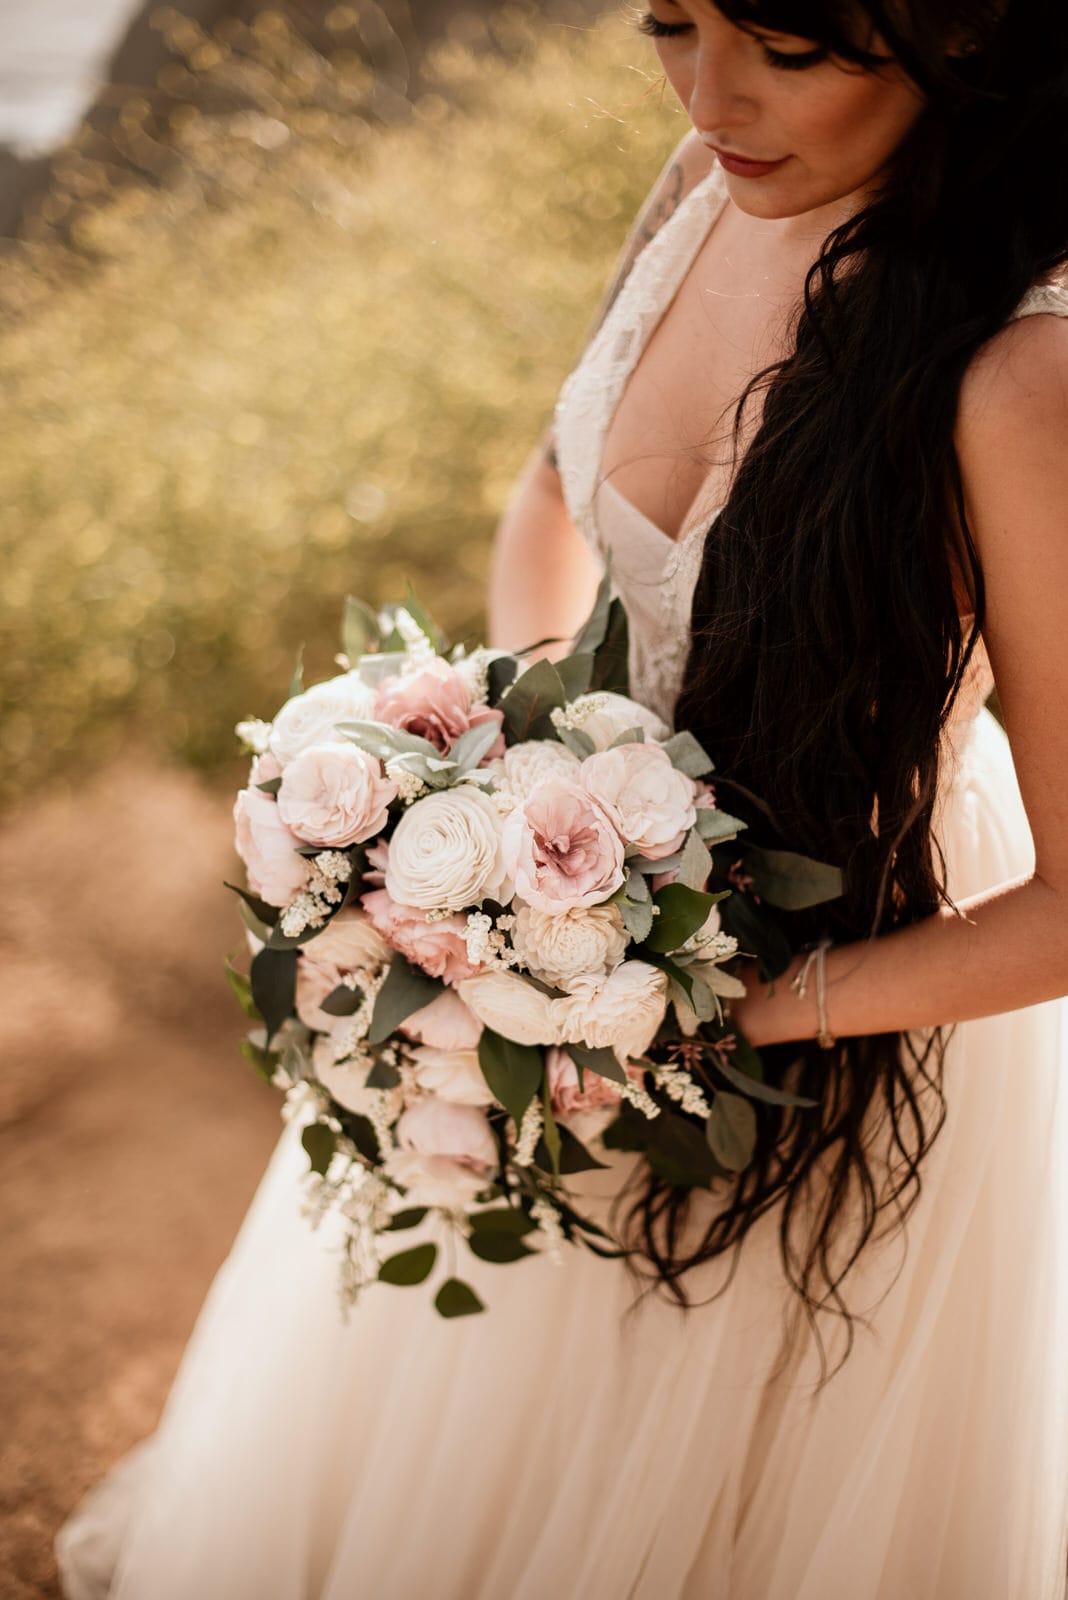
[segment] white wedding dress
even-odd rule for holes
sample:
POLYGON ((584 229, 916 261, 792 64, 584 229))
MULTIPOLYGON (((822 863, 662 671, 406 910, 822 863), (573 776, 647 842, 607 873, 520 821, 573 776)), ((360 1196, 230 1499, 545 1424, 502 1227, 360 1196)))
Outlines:
MULTIPOLYGON (((313 1233, 300 1213, 299 1182, 306 1165, 296 1123, 286 1127, 231 1253, 208 1295, 156 1434, 127 1457, 66 1523, 56 1542, 67 1596, 83 1600, 546 1600, 1062 1600, 1068 1532, 1068 1003, 1053 1003, 957 1027, 944 1063, 949 1118, 923 1168, 923 1191, 902 1238, 870 1250, 848 1289, 851 1307, 870 1314, 843 1369, 821 1390, 811 1336, 802 1329, 783 1364, 785 1298, 773 1216, 754 1228, 726 1293, 686 1314, 654 1298, 627 1318, 634 1290, 621 1264, 578 1252, 511 1265, 459 1264, 489 1306, 488 1314, 446 1323, 435 1315, 427 1288, 372 1287, 346 1324, 339 1314, 330 1230, 313 1233)), ((713 169, 646 249, 560 401, 557 427, 562 476, 574 520, 600 550, 613 550, 615 578, 631 610, 635 692, 669 712, 682 669, 704 520, 674 544, 599 477, 603 437, 623 386, 725 200, 721 178, 713 169)), ((955 898, 1029 871, 1033 850, 1005 736, 983 703, 992 683, 981 651, 953 727, 941 822, 955 898)), ((589 1195, 611 1193, 630 1158, 616 1156, 614 1169, 583 1179, 589 1195)), ((1039 290, 1019 310, 1068 314, 1063 292, 1039 290)))

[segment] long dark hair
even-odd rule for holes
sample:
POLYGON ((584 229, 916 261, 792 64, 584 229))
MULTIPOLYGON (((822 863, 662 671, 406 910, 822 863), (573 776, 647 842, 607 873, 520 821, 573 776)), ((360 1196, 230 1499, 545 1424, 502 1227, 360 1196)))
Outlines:
MULTIPOLYGON (((1028 289, 1068 260, 1068 7, 1056 0, 717 0, 732 22, 812 38, 857 69, 874 70, 891 55, 921 89, 926 103, 875 199, 828 237, 807 280, 792 353, 752 381, 735 414, 736 441, 747 404, 762 393, 763 419, 736 472, 731 498, 708 536, 693 606, 693 643, 676 722, 699 735, 724 775, 770 803, 783 841, 844 868, 845 897, 807 931, 855 942, 930 916, 947 900, 944 866, 932 833, 943 727, 984 619, 983 579, 968 525, 953 438, 961 380, 974 354, 1005 324, 1028 289), (963 626, 957 596, 964 590, 975 622, 963 626)), ((718 1257, 733 1265, 752 1225, 775 1208, 785 1275, 818 1334, 824 1311, 842 1316, 850 1349, 854 1322, 842 1286, 869 1240, 901 1224, 920 1193, 922 1164, 944 1120, 941 1031, 922 1036, 892 1034, 845 1039, 831 1052, 797 1044, 764 1052, 769 1075, 819 1099, 822 1111, 802 1115, 765 1108, 756 1154, 695 1240, 686 1199, 653 1177, 626 1216, 630 1238, 653 1282, 688 1304, 687 1273, 718 1257)), ((777 842, 764 815, 747 815, 759 842, 777 842)), ((746 816, 740 791, 728 790, 721 803, 746 816)))

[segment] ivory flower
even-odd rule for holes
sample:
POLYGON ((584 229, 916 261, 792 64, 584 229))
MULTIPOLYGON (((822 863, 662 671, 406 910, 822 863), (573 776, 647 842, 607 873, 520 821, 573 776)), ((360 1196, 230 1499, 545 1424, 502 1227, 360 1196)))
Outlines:
POLYGON ((459 985, 460 997, 482 1023, 504 1037, 518 1043, 527 1045, 558 1042, 551 998, 514 973, 495 969, 469 979, 459 985))
POLYGON ((343 722, 368 720, 373 710, 375 695, 356 672, 349 672, 315 685, 292 699, 282 708, 274 722, 269 739, 269 749, 284 767, 310 746, 338 740, 337 726, 343 722))
POLYGON ((365 912, 354 906, 346 906, 334 916, 322 931, 303 945, 302 956, 312 962, 337 969, 343 973, 359 973, 377 968, 391 959, 392 950, 365 912))
POLYGON ((504 858, 520 899, 545 912, 562 912, 577 906, 588 906, 607 899, 624 881, 623 841, 604 807, 579 784, 561 776, 544 781, 505 821, 503 836, 504 858))
POLYGON ((644 1055, 655 1037, 666 1010, 668 985, 666 973, 640 960, 624 961, 607 979, 584 975, 570 982, 568 995, 552 1002, 553 1020, 557 1029, 557 1042, 585 1043, 591 1048, 612 1048, 622 1061, 644 1055))
POLYGON ((442 1050, 421 1045, 408 1053, 416 1081, 420 1087, 451 1103, 478 1106, 487 1106, 493 1103, 494 1098, 482 1073, 477 1050, 442 1050))
POLYGON ((668 739, 670 729, 654 712, 623 695, 607 691, 579 697, 567 707, 574 724, 591 739, 598 751, 607 749, 619 735, 633 728, 640 728, 649 740, 658 741, 668 739))
POLYGON ((696 820, 694 781, 675 768, 666 752, 656 744, 630 743, 588 757, 581 765, 579 781, 606 809, 624 839, 649 859, 661 859, 680 849, 696 820))
POLYGON ((337 849, 372 838, 384 828, 388 819, 388 807, 398 794, 394 783, 382 775, 381 762, 350 743, 338 740, 307 747, 285 767, 277 802, 282 819, 302 841, 337 849))
POLYGON ((564 912, 548 913, 524 905, 517 908, 512 940, 522 964, 537 977, 553 986, 565 985, 569 979, 579 974, 607 974, 624 958, 628 940, 618 907, 614 905, 577 906, 564 912))
POLYGON ((502 757, 486 764, 495 779, 499 809, 510 810, 521 804, 533 794, 538 787, 553 777, 567 776, 573 779, 577 777, 579 760, 565 745, 549 740, 530 740, 511 746, 502 757))
POLYGON ((399 821, 391 837, 384 884, 392 899, 400 904, 430 910, 456 911, 479 904, 483 899, 507 899, 500 816, 491 800, 474 786, 464 785, 431 794, 413 803, 399 821))

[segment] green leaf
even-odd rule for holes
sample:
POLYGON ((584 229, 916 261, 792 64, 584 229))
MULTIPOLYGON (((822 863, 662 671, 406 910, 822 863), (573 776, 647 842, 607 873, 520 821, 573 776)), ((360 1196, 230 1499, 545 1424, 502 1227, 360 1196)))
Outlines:
POLYGON ((288 699, 292 699, 299 695, 303 692, 304 643, 299 648, 288 691, 288 699))
POLYGON ((656 951, 646 944, 640 953, 639 958, 667 973, 670 979, 681 988, 692 1008, 695 989, 695 976, 691 971, 672 960, 667 956, 656 951))
POLYGON ((679 883, 672 883, 659 890, 654 897, 659 913, 652 932, 646 942, 649 949, 665 954, 676 951, 703 926, 713 907, 728 896, 729 890, 711 895, 679 883))
POLYGON ((814 1100, 794 1095, 776 1088, 750 1076, 717 1054, 711 1058, 711 1065, 746 1096, 774 1105, 813 1108, 819 1103, 814 1100))
POLYGON ((650 1141, 647 1147, 647 1159, 656 1172, 669 1182, 681 1187, 707 1187, 717 1172, 716 1161, 700 1127, 682 1116, 669 1111, 663 1111, 650 1125, 650 1141))
POLYGON ((610 603, 606 634, 603 641, 596 650, 594 668, 590 686, 592 690, 614 692, 629 696, 630 692, 629 671, 629 633, 627 617, 622 604, 617 598, 610 603))
POLYGON ((438 748, 420 736, 390 725, 368 720, 356 720, 336 723, 336 731, 373 756, 384 761, 399 756, 414 756, 437 761, 442 758, 438 748))
POLYGON ((624 1070, 614 1050, 610 1048, 591 1048, 581 1043, 571 1043, 564 1046, 579 1072, 581 1090, 582 1084, 582 1075, 585 1070, 590 1070, 602 1077, 624 1085, 628 1081, 624 1070))
POLYGON ((735 837, 748 826, 741 820, 715 808, 698 807, 696 813, 696 829, 700 837, 708 844, 727 843, 735 837))
POLYGON ((294 1012, 297 956, 295 951, 280 951, 265 947, 252 958, 250 973, 252 999, 267 1027, 268 1043, 284 1022, 294 1012))
POLYGON ((396 1088, 400 1083, 400 1076, 397 1066, 378 1057, 374 1063, 366 1079, 366 1087, 372 1089, 378 1089, 382 1090, 396 1088))
POLYGON ((521 1237, 535 1230, 536 1225, 521 1208, 510 1207, 496 1207, 471 1213, 469 1218, 473 1233, 485 1234, 492 1233, 506 1233, 516 1237, 521 1237))
POLYGON ((481 1312, 486 1308, 475 1292, 467 1283, 455 1278, 448 1278, 441 1286, 434 1300, 435 1309, 445 1318, 456 1318, 481 1312))
POLYGON ((500 702, 500 708, 504 715, 504 726, 510 743, 520 743, 532 737, 545 736, 555 737, 555 731, 548 719, 551 711, 564 705, 567 698, 563 683, 555 666, 543 658, 526 670, 507 691, 500 702))
POLYGON ((404 608, 431 643, 438 655, 446 654, 447 643, 441 630, 430 614, 417 597, 410 583, 408 583, 404 608))
POLYGON ((236 970, 227 959, 226 964, 227 979, 245 1014, 254 1020, 263 1020, 261 1015, 253 1000, 250 979, 244 974, 236 970))
POLYGON ((250 910, 260 925, 266 925, 268 931, 276 924, 281 914, 280 908, 271 905, 243 888, 232 884, 224 880, 224 886, 239 896, 243 906, 250 910))
POLYGON ((423 1206, 400 1209, 392 1217, 384 1231, 404 1231, 419 1225, 426 1217, 428 1208, 423 1206))
POLYGON ((240 1053, 254 1068, 263 1081, 273 1086, 273 1080, 280 1058, 278 1053, 267 1050, 246 1039, 240 1044, 240 1053))
POLYGON ((367 1038, 370 1044, 384 1043, 410 1014, 428 1005, 445 991, 445 985, 408 962, 398 954, 394 958, 376 998, 367 1038))
POLYGON ((749 1100, 738 1095, 720 1091, 715 1095, 706 1127, 708 1145, 717 1161, 730 1172, 741 1171, 752 1159, 757 1136, 757 1121, 755 1111, 749 1100))
POLYGON ((737 938, 741 949, 757 957, 764 977, 770 980, 782 975, 790 965, 794 951, 774 915, 755 903, 750 895, 736 892, 724 902, 721 914, 724 931, 737 938))
MULTIPOLYGON (((560 1150, 559 1169, 561 1174, 568 1175, 584 1171, 601 1170, 605 1169, 605 1164, 596 1159, 584 1144, 571 1131, 564 1123, 560 1122, 556 1124, 560 1142, 560 1150)), ((547 1169, 535 1155, 537 1164, 542 1165, 543 1171, 547 1169)))
POLYGON ((558 728, 557 733, 560 740, 580 761, 595 753, 596 748, 590 736, 580 729, 558 728))
POLYGON ((479 1039, 478 1052, 480 1066, 488 1087, 514 1119, 518 1130, 527 1107, 540 1087, 543 1071, 543 1055, 538 1047, 518 1044, 485 1027, 479 1039))
POLYGON ((510 655, 501 655, 492 659, 488 668, 488 700, 490 705, 496 707, 506 691, 515 679, 519 669, 519 664, 515 657, 510 655))
POLYGON ((319 1009, 332 1016, 347 1017, 355 1014, 363 1002, 363 992, 358 988, 353 989, 344 984, 339 984, 319 1004, 319 1009))
POLYGON ((507 1264, 535 1254, 522 1240, 512 1234, 501 1232, 477 1232, 470 1235, 468 1241, 469 1249, 480 1259, 497 1264, 507 1264))
POLYGON ((501 730, 496 721, 491 720, 466 730, 456 741, 449 752, 449 757, 456 765, 456 769, 452 776, 456 778, 476 768, 486 755, 500 736, 501 730))
POLYGON ((644 944, 652 930, 655 919, 651 900, 637 903, 626 897, 617 901, 626 932, 636 944, 644 944))
POLYGON ((547 1072, 544 1077, 542 1100, 544 1123, 540 1144, 543 1144, 548 1155, 553 1182, 559 1183, 561 1169, 560 1164, 562 1142, 552 1109, 548 1078, 547 1072))
POLYGON ((612 602, 610 564, 606 564, 605 570, 600 582, 591 612, 572 643, 572 652, 578 654, 596 652, 604 642, 608 628, 610 607, 612 602))
POLYGON ((321 1175, 325 1174, 328 1168, 336 1147, 336 1136, 332 1129, 319 1121, 307 1126, 302 1132, 301 1141, 304 1148, 309 1157, 311 1171, 321 1175))
POLYGON ((379 1281, 399 1286, 414 1286, 424 1282, 432 1270, 437 1256, 437 1245, 431 1241, 411 1248, 386 1259, 381 1263, 378 1275, 379 1281))
POLYGON ((276 777, 257 784, 256 788, 260 791, 276 797, 281 787, 282 781, 282 777, 276 777))
POLYGON ((568 656, 555 662, 556 670, 564 687, 567 704, 589 691, 594 667, 594 656, 592 652, 580 652, 568 656))
POLYGON ((750 845, 745 848, 743 859, 746 870, 752 875, 757 894, 772 905, 788 911, 801 910, 836 899, 843 893, 842 872, 836 867, 790 851, 769 850, 750 845))
POLYGON ((355 667, 360 657, 377 649, 381 642, 382 636, 377 615, 372 608, 359 598, 349 595, 346 599, 343 614, 341 633, 341 647, 351 666, 355 667))
POLYGON ((705 776, 715 769, 711 759, 691 732, 682 730, 664 741, 662 747, 678 770, 695 780, 705 776))
POLYGON ((687 835, 677 870, 677 882, 694 890, 703 890, 712 870, 712 858, 695 827, 687 835))

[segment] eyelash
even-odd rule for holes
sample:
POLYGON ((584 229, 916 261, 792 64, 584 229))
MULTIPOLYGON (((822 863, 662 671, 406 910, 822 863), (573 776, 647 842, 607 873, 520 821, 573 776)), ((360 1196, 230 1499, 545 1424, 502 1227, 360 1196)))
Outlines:
MULTIPOLYGON (((766 61, 776 69, 786 71, 802 71, 815 66, 827 59, 828 51, 822 47, 818 46, 809 51, 794 53, 785 53, 777 51, 767 44, 762 43, 766 61)), ((688 32, 693 24, 670 24, 664 22, 648 11, 638 20, 637 25, 639 31, 655 39, 674 39, 688 32)))

